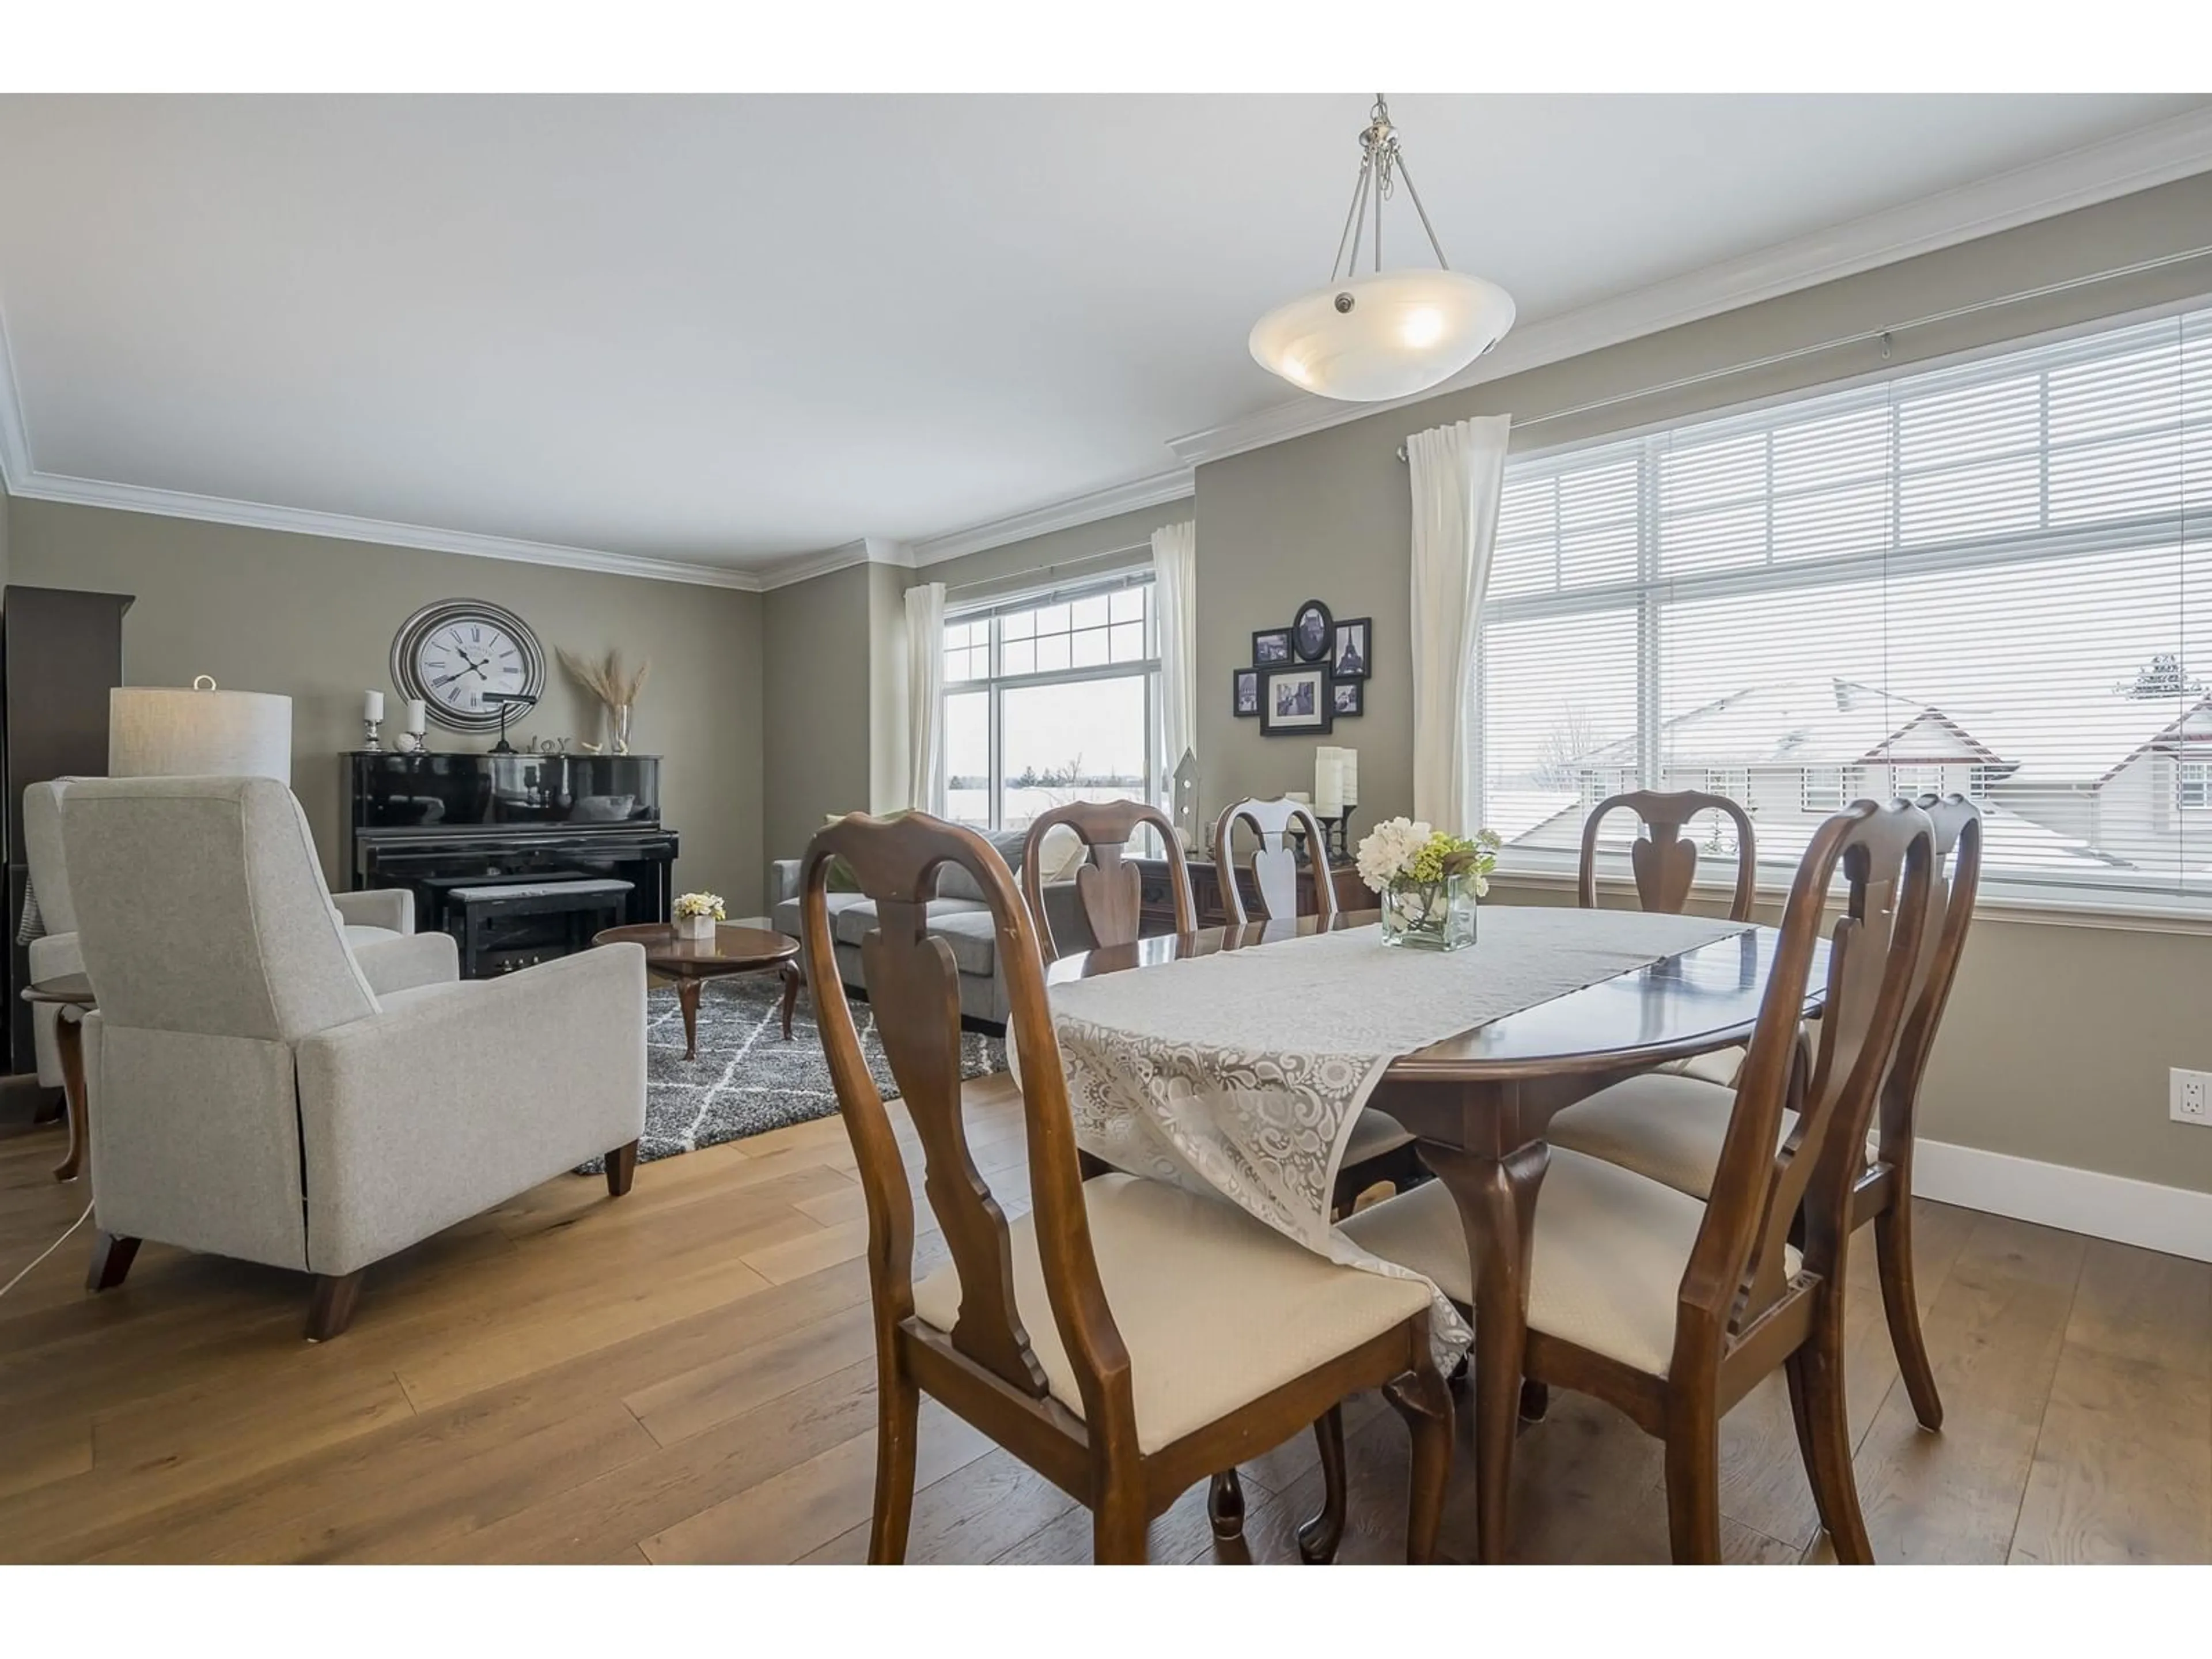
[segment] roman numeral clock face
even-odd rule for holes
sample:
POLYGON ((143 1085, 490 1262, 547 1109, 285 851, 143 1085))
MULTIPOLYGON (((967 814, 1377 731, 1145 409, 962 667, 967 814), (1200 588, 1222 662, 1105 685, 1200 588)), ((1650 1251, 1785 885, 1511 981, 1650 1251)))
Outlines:
MULTIPOLYGON (((501 705, 495 694, 516 694, 534 698, 543 691, 543 652, 534 634, 518 615, 485 601, 452 600, 428 606, 407 621, 394 641, 392 665, 394 681, 406 696, 425 701, 430 715, 439 725, 462 731, 491 731, 498 729, 501 705)), ((518 702, 507 710, 510 727, 528 719, 530 709, 518 702)))

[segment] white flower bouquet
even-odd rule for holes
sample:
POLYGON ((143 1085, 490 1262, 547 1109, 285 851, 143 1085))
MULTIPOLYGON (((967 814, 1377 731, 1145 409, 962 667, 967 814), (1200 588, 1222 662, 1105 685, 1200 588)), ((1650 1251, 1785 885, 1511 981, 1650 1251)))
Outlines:
POLYGON ((1381 897, 1384 942, 1449 951, 1475 942, 1475 902, 1486 893, 1501 838, 1492 830, 1482 830, 1471 838, 1437 831, 1427 823, 1398 817, 1384 821, 1361 840, 1356 864, 1362 881, 1381 897))
POLYGON ((693 892, 679 895, 672 906, 679 938, 703 940, 714 939, 716 925, 726 919, 726 903, 722 896, 708 892, 693 892))

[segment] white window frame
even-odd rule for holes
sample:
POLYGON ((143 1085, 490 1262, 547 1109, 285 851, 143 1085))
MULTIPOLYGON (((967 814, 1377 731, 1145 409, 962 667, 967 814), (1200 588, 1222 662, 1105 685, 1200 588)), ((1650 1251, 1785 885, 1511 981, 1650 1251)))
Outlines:
MULTIPOLYGON (((1559 617, 1632 611, 1638 618, 1638 776, 1660 777, 1664 751, 1659 664, 1662 614, 1668 605, 1873 577, 1885 580, 2015 566, 2028 573, 2047 558, 2162 544, 2212 540, 2212 505, 2191 498, 2174 512, 2086 527, 2050 522, 2046 460, 2044 519, 2038 528, 1990 539, 1892 545, 1856 557, 1778 562, 1771 557, 1764 564, 1668 574, 1662 572, 1656 530, 1658 460, 1679 433, 1694 429, 1701 440, 1722 437, 1731 422, 1750 429, 1825 403, 1839 409, 1889 401, 1892 383, 1942 374, 1962 385, 2100 360, 2114 351, 2113 338, 2133 328, 2177 327, 2195 342, 2212 334, 2212 295, 2193 301, 1916 365, 1901 375, 1880 375, 1800 391, 1516 457, 1508 464, 1507 482, 1578 470, 1602 453, 1644 450, 1636 576, 1601 585, 1513 592, 1493 596, 1481 614, 1471 674, 1470 763, 1479 798, 1488 782, 1482 763, 1486 656, 1482 635, 1492 626, 1559 617)), ((2185 921, 2190 931, 2212 931, 2212 896, 2179 893, 2130 872, 2082 871, 2056 883, 1998 871, 1983 884, 1982 902, 2057 918, 2084 915, 2185 921)), ((1807 811, 1838 811, 1853 797, 1856 768, 1807 768, 1800 799, 1807 811), (1812 787, 1812 775, 1841 772, 1843 790, 1834 806, 1815 805, 1827 795, 1812 787)), ((1556 850, 1508 845, 1500 856, 1504 871, 1549 880, 1566 866, 1556 850)), ((1761 890, 1785 889, 1787 875, 1771 866, 1761 872, 1761 890)), ((1891 511, 1894 527, 1901 473, 1891 471, 1891 511)), ((1977 768, 1976 781, 1993 787, 2001 769, 1977 768)))
POLYGON ((1710 768, 1703 769, 1703 793, 1722 796, 1749 810, 1749 772, 1747 768, 1710 768))
POLYGON ((1809 812, 1834 812, 1843 809, 1850 797, 1850 769, 1840 767, 1805 767, 1801 773, 1800 801, 1802 810, 1809 812), (1824 787, 1816 787, 1815 779, 1821 780, 1824 787))
POLYGON ((1152 583, 1151 572, 1144 571, 1068 587, 1008 596, 981 605, 947 610, 945 629, 988 619, 988 673, 983 678, 945 682, 944 698, 981 693, 986 696, 989 762, 987 783, 988 824, 961 819, 970 827, 1003 831, 1003 797, 1006 776, 1001 708, 1003 694, 1032 688, 1142 678, 1145 693, 1144 799, 1159 805, 1165 790, 1160 763, 1160 697, 1157 606, 1148 596, 1146 605, 1146 656, 1139 660, 1014 675, 1002 673, 1005 617, 1152 583))
POLYGON ((1926 793, 1942 794, 1945 778, 1945 768, 1940 763, 1892 763, 1890 769, 1891 791, 1893 795, 1913 800, 1926 793))
POLYGON ((2178 808, 2186 811, 2212 811, 2212 759, 2183 759, 2177 763, 2175 773, 2175 802, 2178 808))

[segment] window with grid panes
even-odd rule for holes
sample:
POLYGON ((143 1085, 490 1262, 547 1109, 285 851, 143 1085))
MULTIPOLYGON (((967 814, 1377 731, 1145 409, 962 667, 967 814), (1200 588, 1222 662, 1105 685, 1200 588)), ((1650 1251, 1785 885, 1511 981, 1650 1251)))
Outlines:
POLYGON ((1079 800, 1161 797, 1157 667, 1150 573, 1012 600, 953 616, 945 624, 947 816, 980 828, 1019 830, 1048 807, 1079 800))
POLYGON ((1483 819, 1507 837, 1506 867, 1572 847, 1594 777, 1620 772, 1651 787, 1700 773, 1744 778, 1770 879, 1784 879, 1820 818, 1863 793, 1964 777, 1986 811, 1986 865, 1993 880, 2161 897, 2212 894, 2212 815, 2175 813, 2167 805, 2212 805, 2212 311, 2200 308, 1510 464, 1471 695, 1483 819))

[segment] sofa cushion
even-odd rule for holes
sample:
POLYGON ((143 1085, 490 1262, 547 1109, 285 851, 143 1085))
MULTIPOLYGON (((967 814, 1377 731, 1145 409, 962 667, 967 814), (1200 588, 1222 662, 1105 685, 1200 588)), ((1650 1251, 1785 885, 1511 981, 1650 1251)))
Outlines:
MULTIPOLYGON (((981 888, 970 873, 961 866, 948 864, 939 869, 937 890, 941 899, 981 902, 985 897, 981 888)), ((981 832, 1012 876, 1018 879, 1026 836, 1025 830, 994 832, 981 832)))
MULTIPOLYGON (((957 969, 963 973, 987 977, 994 974, 995 933, 988 907, 971 901, 939 899, 928 905, 929 931, 951 944, 957 969)), ((878 921, 874 902, 860 899, 839 909, 833 921, 833 934, 840 944, 857 948, 878 921)))
MULTIPOLYGON (((801 900, 795 896, 778 902, 773 908, 771 924, 775 930, 794 939, 804 939, 801 900)), ((860 893, 830 891, 825 894, 825 904, 831 921, 833 938, 842 938, 836 932, 836 917, 842 909, 868 902, 860 893)))

